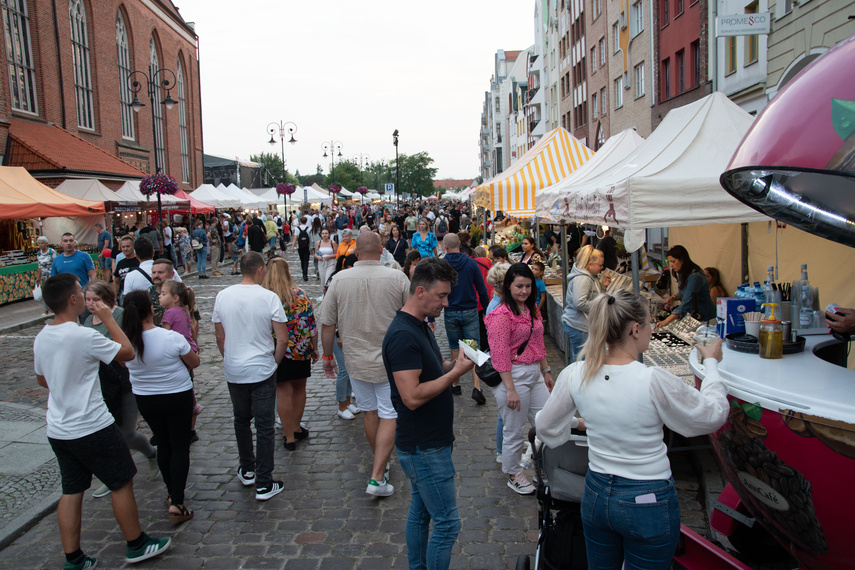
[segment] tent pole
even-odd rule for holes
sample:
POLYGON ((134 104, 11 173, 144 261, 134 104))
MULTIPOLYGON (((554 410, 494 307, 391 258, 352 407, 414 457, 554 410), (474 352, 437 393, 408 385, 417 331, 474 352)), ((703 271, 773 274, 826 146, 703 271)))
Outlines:
MULTIPOLYGON (((569 272, 568 262, 567 239, 566 221, 562 219, 560 223, 561 245, 559 249, 561 257, 562 277, 562 306, 566 299, 568 283, 567 277, 569 272)), ((569 365, 569 347, 566 347, 564 353, 565 366, 569 365)), ((565 347, 569 340, 565 338, 565 347)), ((563 325, 560 329, 563 330, 563 325)))
MULTIPOLYGON (((637 249, 631 253, 632 272, 633 288, 633 292, 638 296, 640 288, 639 283, 639 250, 637 249)), ((638 358, 639 362, 643 363, 643 353, 639 353, 638 358)))
POLYGON ((741 223, 741 270, 742 274, 741 279, 742 283, 749 281, 748 252, 748 223, 741 223))

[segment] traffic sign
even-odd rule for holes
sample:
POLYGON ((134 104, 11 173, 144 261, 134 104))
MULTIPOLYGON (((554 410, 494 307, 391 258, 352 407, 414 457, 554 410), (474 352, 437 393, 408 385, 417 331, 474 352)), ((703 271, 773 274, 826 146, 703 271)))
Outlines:
POLYGON ((392 183, 386 183, 384 186, 385 193, 389 194, 394 193, 394 184, 392 183))

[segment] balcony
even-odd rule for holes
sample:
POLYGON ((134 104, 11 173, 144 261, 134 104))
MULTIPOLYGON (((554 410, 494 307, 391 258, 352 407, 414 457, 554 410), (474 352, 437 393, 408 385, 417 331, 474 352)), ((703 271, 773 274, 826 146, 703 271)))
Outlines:
POLYGON ((527 103, 530 103, 531 101, 539 91, 541 87, 537 86, 539 87, 534 87, 528 92, 527 103))
POLYGON ((528 121, 529 129, 529 134, 533 133, 532 132, 537 126, 540 122, 540 118, 535 118, 537 119, 532 119, 528 121))

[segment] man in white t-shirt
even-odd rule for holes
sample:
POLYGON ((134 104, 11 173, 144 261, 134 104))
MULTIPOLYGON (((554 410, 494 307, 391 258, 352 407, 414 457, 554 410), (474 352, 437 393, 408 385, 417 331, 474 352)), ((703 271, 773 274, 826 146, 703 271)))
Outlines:
POLYGON ((62 493, 57 510, 61 541, 66 555, 65 568, 93 568, 97 560, 84 554, 80 545, 83 494, 90 487, 93 474, 111 490, 113 513, 127 542, 126 557, 127 562, 138 562, 160 554, 170 546, 171 538, 151 538, 141 531, 133 489, 133 478, 136 473, 136 467, 124 438, 104 402, 98 377, 100 361, 108 364, 114 360, 125 362, 134 358, 136 352, 127 337, 112 317, 112 310, 100 301, 95 302, 94 313, 105 325, 113 340, 90 328, 79 327, 77 321, 85 306, 82 290, 75 274, 64 273, 49 277, 42 289, 44 301, 55 314, 54 318, 37 336, 34 342, 34 367, 38 384, 49 389, 46 434, 60 466, 62 493))
MULTIPOLYGON (((134 250, 140 262, 139 267, 127 273, 124 280, 123 290, 123 295, 135 290, 149 290, 151 286, 155 284, 152 278, 152 267, 155 262, 152 258, 153 256, 153 246, 150 240, 144 238, 139 238, 134 241, 134 250)), ((182 281, 179 275, 173 271, 170 279, 182 281)))
POLYGON ((285 314, 279 296, 261 286, 265 273, 265 259, 259 252, 249 252, 240 257, 241 282, 225 289, 217 295, 212 315, 218 347, 223 357, 224 372, 233 406, 234 424, 240 462, 237 475, 244 486, 256 485, 256 500, 268 500, 283 490, 284 482, 273 480, 275 438, 274 432, 276 369, 286 352, 288 335, 285 314), (253 452, 253 436, 250 424, 254 418, 256 431, 257 455, 253 452), (272 333, 285 342, 274 343, 272 333))

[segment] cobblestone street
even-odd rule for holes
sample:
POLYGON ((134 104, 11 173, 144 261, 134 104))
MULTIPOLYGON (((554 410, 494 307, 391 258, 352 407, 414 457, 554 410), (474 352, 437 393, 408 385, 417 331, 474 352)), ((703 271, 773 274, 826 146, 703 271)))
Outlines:
MULTIPOLYGON (((308 382, 308 399, 303 420, 311 435, 292 452, 283 449, 281 431, 277 430, 275 478, 285 480, 285 491, 268 502, 260 502, 236 479, 237 457, 230 402, 210 317, 216 293, 240 279, 226 274, 203 281, 190 277, 203 316, 200 333, 201 365, 196 371, 196 395, 205 409, 198 419, 199 442, 193 444, 186 502, 196 513, 194 519, 179 526, 168 525, 164 503, 165 487, 159 477, 151 478, 146 460, 135 454, 139 470, 134 486, 143 529, 150 534, 172 536, 174 545, 167 554, 139 565, 154 568, 406 568, 404 526, 411 496, 393 452, 390 479, 397 490, 390 498, 378 499, 365 495, 370 456, 359 415, 354 422, 337 418, 334 381, 324 378, 319 360, 308 382)), ((452 557, 452 568, 513 568, 519 553, 534 554, 537 533, 537 507, 535 497, 518 495, 509 490, 495 456, 496 406, 487 389, 488 405, 478 406, 468 396, 473 385, 468 377, 463 380, 463 397, 456 397, 454 462, 458 473, 458 502, 463 526, 452 557)), ((18 427, 20 433, 5 434, 0 460, 12 445, 33 445, 32 462, 15 474, 4 468, 0 481, 0 525, 30 509, 50 507, 57 497, 59 474, 44 435, 44 408, 48 393, 36 385, 32 365, 32 342, 41 324, 0 336, 0 362, 5 372, 0 381, 0 423, 18 427)), ((82 547, 106 569, 124 565, 124 543, 111 511, 109 497, 93 499, 89 490, 84 501, 82 547)), ((5 568, 59 568, 64 561, 54 508, 3 551, 5 568)), ((671 455, 680 491, 684 524, 708 536, 703 488, 689 452, 671 455)), ((318 310, 322 286, 313 276, 308 283, 296 282, 306 290, 318 310)), ((563 367, 563 355, 547 337, 549 360, 556 371, 563 367)), ((446 352, 448 346, 440 318, 436 337, 446 352)), ((286 257, 299 276, 298 259, 290 251, 286 257)))

